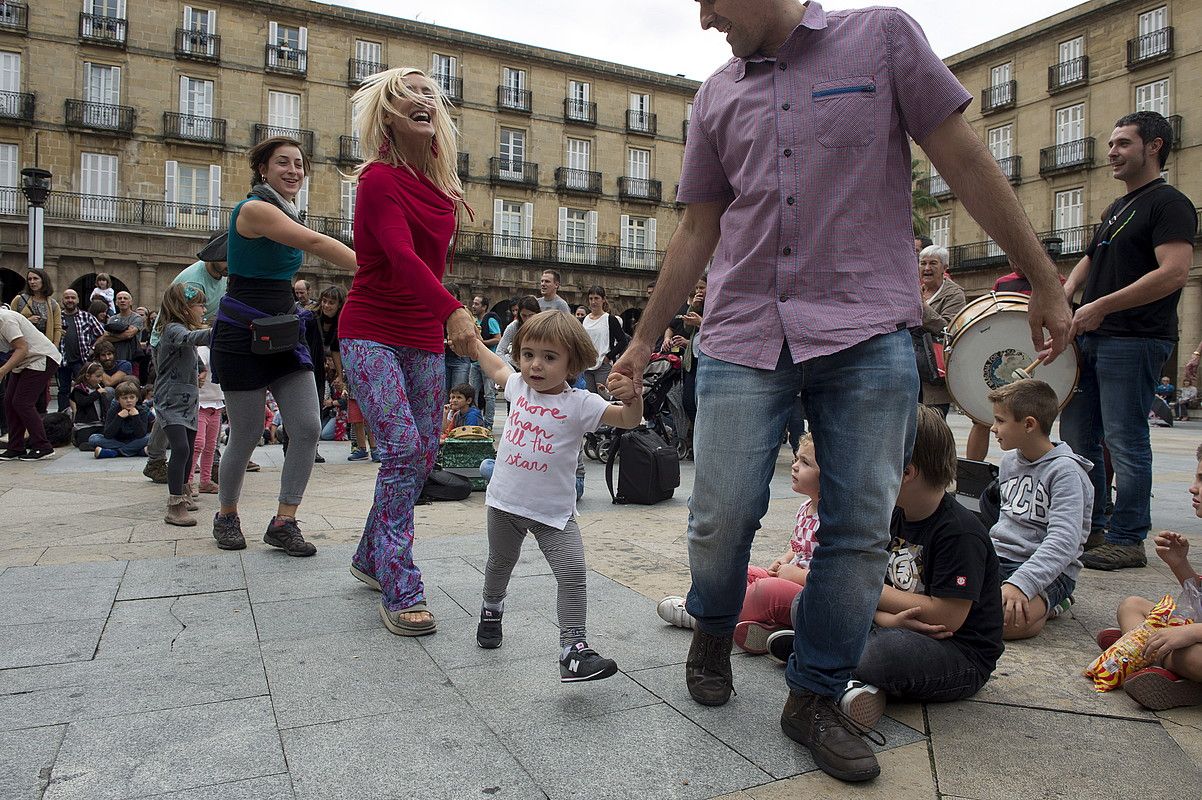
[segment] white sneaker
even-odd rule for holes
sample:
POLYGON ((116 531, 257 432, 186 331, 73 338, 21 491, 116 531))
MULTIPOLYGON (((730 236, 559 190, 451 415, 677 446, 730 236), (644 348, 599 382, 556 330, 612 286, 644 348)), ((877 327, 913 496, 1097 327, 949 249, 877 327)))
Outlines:
POLYGON ((857 681, 851 679, 839 701, 839 706, 842 712, 866 730, 874 728, 882 716, 886 705, 886 695, 877 687, 857 681))
POLYGON ((695 629, 695 621, 685 608, 685 598, 678 596, 669 596, 662 599, 658 604, 657 611, 659 617, 673 626, 685 629, 695 629))

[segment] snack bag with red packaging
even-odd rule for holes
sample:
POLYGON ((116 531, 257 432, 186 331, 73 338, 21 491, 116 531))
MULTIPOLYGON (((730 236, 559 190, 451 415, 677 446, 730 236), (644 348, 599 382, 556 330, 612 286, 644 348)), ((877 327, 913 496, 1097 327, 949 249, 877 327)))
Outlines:
POLYGON ((1153 608, 1143 623, 1125 634, 1106 650, 1084 671, 1084 675, 1093 679, 1095 689, 1099 692, 1111 691, 1121 686, 1127 677, 1137 671, 1152 665, 1145 653, 1147 643, 1154 630, 1173 625, 1189 624, 1190 620, 1172 616, 1177 607, 1172 597, 1166 594, 1153 608))

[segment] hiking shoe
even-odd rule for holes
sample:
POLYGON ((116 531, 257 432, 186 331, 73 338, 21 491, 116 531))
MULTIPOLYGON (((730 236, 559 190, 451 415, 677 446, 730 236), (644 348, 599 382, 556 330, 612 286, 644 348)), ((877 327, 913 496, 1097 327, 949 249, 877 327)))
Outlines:
POLYGON ((873 729, 883 715, 886 704, 886 694, 877 687, 857 681, 851 679, 839 701, 839 709, 863 729, 873 729))
POLYGON ((1122 686, 1128 695, 1142 706, 1151 710, 1160 711, 1183 706, 1202 705, 1202 683, 1185 680, 1169 670, 1161 667, 1150 667, 1136 672, 1126 679, 1122 686))
POLYGON ((18 460, 27 451, 23 450, 15 450, 7 449, 0 453, 0 460, 9 461, 18 460))
POLYGON ((1104 651, 1108 649, 1123 635, 1121 629, 1117 628, 1106 628, 1099 632, 1096 636, 1095 640, 1100 650, 1104 651))
POLYGON ((774 661, 782 665, 787 665, 789 657, 794 653, 794 631, 790 629, 786 629, 773 632, 766 641, 767 655, 774 661))
POLYGON ((29 449, 19 456, 19 460, 26 461, 33 461, 40 460, 55 453, 54 448, 43 448, 41 449, 29 449))
MULTIPOLYGON (((487 649, 494 649, 500 647, 502 643, 502 616, 503 612, 490 610, 486 607, 482 607, 476 636, 479 647, 487 649)), ((563 667, 561 661, 561 677, 563 673, 563 667)), ((588 679, 586 678, 574 678, 572 680, 588 679)), ((615 663, 610 660, 610 664, 615 663)))
POLYGON ((163 458, 148 459, 142 473, 154 483, 163 484, 167 484, 167 461, 164 457, 163 458))
POLYGON ((756 621, 743 621, 736 625, 733 637, 733 644, 745 652, 755 655, 767 653, 767 641, 771 634, 784 628, 780 626, 756 621))
POLYGON ((263 541, 269 545, 283 549, 288 556, 305 557, 315 555, 317 550, 314 544, 306 542, 295 519, 285 517, 281 523, 278 517, 273 519, 264 536, 263 541))
MULTIPOLYGON (((565 683, 604 679, 613 675, 617 672, 617 665, 615 661, 601 656, 583 641, 579 641, 571 646, 568 653, 559 659, 561 682, 565 683)), ((500 642, 498 634, 498 646, 500 642)))
POLYGON ((780 720, 785 735, 808 748, 816 763, 828 775, 847 782, 858 782, 870 780, 878 776, 880 771, 876 757, 861 737, 862 730, 839 708, 833 698, 804 690, 791 690, 780 720))
POLYGON ((240 527, 240 518, 236 515, 224 515, 219 512, 214 515, 212 534, 220 549, 229 550, 239 550, 246 548, 246 543, 240 527))
POLYGON ((366 570, 357 568, 353 563, 350 567, 350 571, 354 577, 369 587, 376 591, 381 591, 380 585, 377 579, 370 575, 366 570))
POLYGON ((1087 552, 1095 549, 1106 543, 1105 538, 1106 529, 1103 527, 1093 527, 1091 530, 1084 544, 1084 551, 1087 552))
POLYGON ((368 452, 364 450, 354 450, 347 458, 348 461, 356 462, 366 460, 369 458, 368 452))
POLYGON ((685 598, 678 596, 667 596, 660 601, 657 607, 657 613, 661 619, 676 627, 687 629, 695 629, 695 620, 688 612, 685 606, 685 598))
POLYGON ((245 468, 245 472, 256 473, 260 471, 261 469, 260 465, 252 461, 248 461, 248 462, 245 468))
POLYGON ((733 636, 717 636, 695 629, 686 663, 686 683, 689 693, 695 701, 703 705, 712 706, 724 705, 729 699, 733 691, 733 677, 730 660, 730 654, 733 641, 733 636))
POLYGON ((1120 569, 1145 567, 1147 563, 1144 547, 1142 543, 1133 545, 1122 545, 1110 543, 1106 543, 1082 555, 1082 562, 1085 567, 1098 570, 1111 571, 1120 569))

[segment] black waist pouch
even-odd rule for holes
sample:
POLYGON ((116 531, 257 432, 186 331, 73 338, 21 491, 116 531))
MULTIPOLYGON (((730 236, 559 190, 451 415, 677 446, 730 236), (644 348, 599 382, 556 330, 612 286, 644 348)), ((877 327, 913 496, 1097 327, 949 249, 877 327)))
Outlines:
POLYGON ((257 318, 251 321, 251 352, 260 355, 267 355, 296 349, 299 340, 300 324, 298 316, 294 314, 286 314, 274 316, 257 318))

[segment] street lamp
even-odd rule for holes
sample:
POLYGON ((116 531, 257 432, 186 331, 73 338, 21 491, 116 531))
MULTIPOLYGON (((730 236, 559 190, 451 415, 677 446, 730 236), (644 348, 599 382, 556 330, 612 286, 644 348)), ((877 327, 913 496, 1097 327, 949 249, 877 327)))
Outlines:
POLYGON ((1059 258, 1063 251, 1063 239, 1060 237, 1050 237, 1042 240, 1045 250, 1051 259, 1055 260, 1059 258))
POLYGON ((50 171, 32 166, 21 170, 22 190, 28 202, 28 267, 42 269, 44 265, 44 205, 49 195, 52 175, 50 171))

